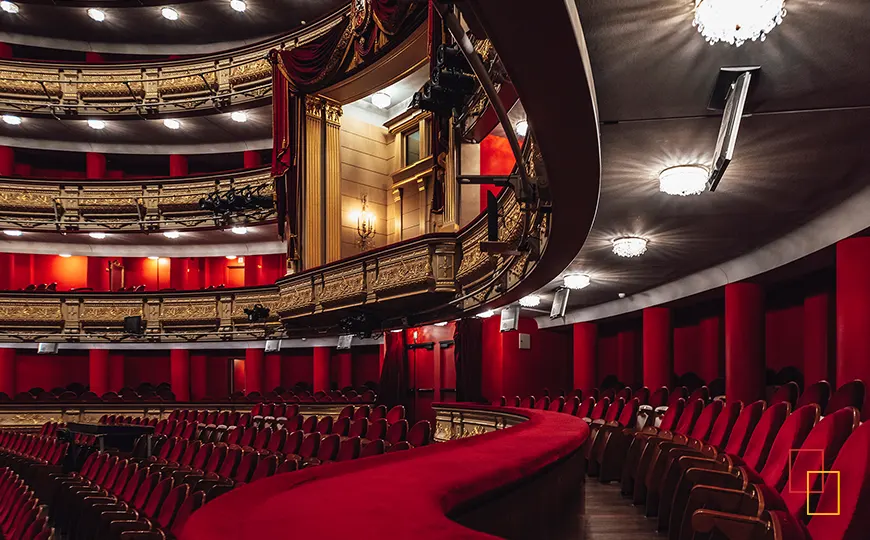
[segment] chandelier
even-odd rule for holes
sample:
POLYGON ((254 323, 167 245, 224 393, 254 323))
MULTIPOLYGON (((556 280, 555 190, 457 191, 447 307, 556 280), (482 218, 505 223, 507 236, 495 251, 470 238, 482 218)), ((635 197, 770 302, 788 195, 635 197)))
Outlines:
POLYGON ((784 6, 785 0, 695 0, 695 15, 693 24, 710 45, 721 41, 738 47, 748 40, 765 40, 768 33, 781 23, 787 12, 784 6))
POLYGON ((666 194, 684 196, 700 194, 706 190, 709 175, 705 167, 694 165, 686 165, 667 168, 661 172, 659 176, 660 186, 660 191, 666 194))
POLYGON ((612 242, 612 249, 614 254, 623 257, 634 257, 639 256, 646 252, 647 240, 643 238, 627 236, 614 239, 612 242))
POLYGON ((590 285, 591 279, 589 275, 583 274, 572 274, 568 275, 563 278, 563 287, 573 290, 577 290, 582 289, 590 285))
POLYGON ((522 307, 535 307, 539 305, 541 300, 539 296, 532 294, 533 295, 528 295, 524 297, 520 298, 519 303, 522 307))

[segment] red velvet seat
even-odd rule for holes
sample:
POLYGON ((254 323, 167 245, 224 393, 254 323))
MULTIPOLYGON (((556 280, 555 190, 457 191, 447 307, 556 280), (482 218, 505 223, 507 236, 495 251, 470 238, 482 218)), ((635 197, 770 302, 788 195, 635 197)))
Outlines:
POLYGON ((576 415, 581 403, 579 398, 576 396, 568 398, 561 412, 571 415, 576 415))
POLYGON ((388 426, 386 419, 380 419, 373 422, 368 422, 367 432, 365 438, 371 441, 376 440, 384 440, 386 437, 388 426))
POLYGON ((821 380, 807 387, 798 399, 796 407, 798 408, 808 404, 814 403, 820 406, 821 410, 825 411, 831 395, 831 386, 829 382, 825 380, 821 380))
POLYGON ((431 439, 431 424, 425 420, 421 420, 414 424, 409 431, 407 435, 407 441, 414 447, 423 446, 428 445, 431 439))
POLYGON ((356 459, 360 456, 361 448, 361 441, 359 437, 351 437, 341 441, 340 449, 335 459, 338 462, 356 459))
POLYGON ((322 435, 326 435, 331 433, 332 428, 333 424, 333 418, 330 416, 323 416, 317 423, 314 431, 322 435))
POLYGON ((640 404, 638 398, 634 397, 627 405, 622 408, 618 417, 602 425, 594 424, 591 426, 592 430, 585 444, 585 450, 587 454, 587 473, 591 476, 597 476, 600 469, 600 465, 604 450, 610 437, 613 432, 622 430, 628 428, 634 428, 640 404))
POLYGON ((491 405, 497 407, 502 407, 506 405, 506 399, 503 395, 491 402, 491 405))
POLYGON ((345 416, 334 422, 331 432, 340 436, 345 437, 348 435, 350 429, 351 421, 350 417, 345 416))
POLYGON ((354 413, 354 408, 352 405, 348 405, 341 410, 338 416, 339 420, 346 417, 351 418, 354 413))
POLYGON ((519 405, 519 407, 524 408, 534 408, 536 401, 534 396, 527 396, 522 399, 519 405))
POLYGON ((687 399, 687 403, 690 403, 694 400, 700 400, 706 403, 706 402, 710 400, 709 389, 705 386, 701 386, 692 392, 687 399))
POLYGON ((341 441, 339 436, 333 434, 323 437, 320 441, 319 447, 315 455, 304 460, 302 464, 303 467, 313 466, 328 462, 335 461, 341 447, 341 441))
POLYGON ((615 394, 612 401, 615 402, 620 399, 623 399, 625 403, 632 399, 632 391, 630 387, 625 387, 615 394))
POLYGON ((301 429, 304 433, 312 433, 316 430, 317 426, 317 416, 309 416, 304 419, 302 424, 301 429))
POLYGON ((638 399, 640 405, 644 405, 648 404, 650 397, 650 392, 649 387, 643 386, 634 393, 633 397, 638 399))
POLYGON ((600 420, 605 417, 611 401, 609 397, 604 397, 595 403, 595 405, 589 415, 588 418, 584 418, 587 422, 591 422, 595 420, 600 420))
POLYGON ((862 381, 857 379, 841 385, 831 398, 825 410, 825 415, 830 414, 842 408, 848 407, 852 407, 856 408, 864 414, 863 407, 865 396, 865 386, 862 381))
POLYGON ((294 460, 285 460, 279 464, 276 470, 275 474, 287 473, 297 471, 299 467, 299 463, 294 460))
MULTIPOLYGON (((354 410, 351 405, 352 414, 351 417, 352 420, 358 420, 364 418, 368 418, 371 416, 372 412, 371 408, 367 405, 363 405, 358 407, 354 410)), ((385 413, 385 417, 389 413, 385 413)), ((384 411, 386 408, 384 406, 384 411)))
POLYGON ((367 434, 367 430, 369 423, 366 419, 361 419, 353 422, 350 427, 346 435, 349 437, 355 437, 366 438, 367 434))
POLYGON ((548 410, 554 412, 561 412, 564 408, 566 403, 565 398, 560 396, 560 397, 553 399, 549 405, 548 410))
POLYGON ((302 429, 303 424, 304 420, 302 416, 298 414, 294 414, 286 419, 282 424, 283 428, 291 432, 302 429))
POLYGON ((387 409, 385 405, 378 405, 372 409, 369 416, 369 420, 374 421, 380 419, 385 419, 387 414, 387 409))
POLYGON ((385 437, 385 441, 388 446, 406 440, 409 427, 407 420, 401 420, 390 425, 385 437))
POLYGON ((596 400, 592 397, 589 397, 582 401, 574 415, 581 418, 586 418, 590 416, 592 411, 596 404, 596 400))
POLYGON ((539 410, 546 410, 549 408, 550 400, 549 396, 544 396, 536 401, 534 407, 539 410))
POLYGON ((405 410, 404 406, 400 405, 396 405, 390 409, 387 413, 386 418, 387 423, 391 425, 405 419, 406 417, 405 410))
POLYGON ((774 405, 781 402, 787 402, 793 407, 795 407, 800 391, 797 383, 790 381, 779 387, 774 393, 769 400, 769 405, 774 405))
POLYGON ((383 440, 379 439, 378 440, 374 440, 364 445, 361 451, 359 456, 360 458, 369 457, 382 454, 385 452, 385 444, 383 440))
POLYGON ((391 446, 385 451, 389 453, 401 451, 412 449, 412 445, 406 441, 402 441, 394 445, 391 446))

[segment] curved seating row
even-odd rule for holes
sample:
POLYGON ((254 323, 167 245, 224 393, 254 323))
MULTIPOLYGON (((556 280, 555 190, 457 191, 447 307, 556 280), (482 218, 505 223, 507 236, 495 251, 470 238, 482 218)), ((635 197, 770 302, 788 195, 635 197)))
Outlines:
POLYGON ((48 522, 48 517, 45 507, 41 505, 34 492, 30 489, 22 478, 11 469, 3 466, 0 470, 0 537, 9 540, 48 540, 52 535, 53 531, 48 522))

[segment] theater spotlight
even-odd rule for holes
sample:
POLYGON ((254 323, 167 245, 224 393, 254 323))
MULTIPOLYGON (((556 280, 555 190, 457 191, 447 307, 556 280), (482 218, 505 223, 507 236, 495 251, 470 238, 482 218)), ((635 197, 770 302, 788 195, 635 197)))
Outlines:
POLYGON ((269 316, 270 309, 259 303, 250 308, 246 308, 242 311, 247 315, 248 321, 253 323, 258 322, 265 322, 269 316))
POLYGON ((460 109, 476 88, 477 81, 465 58, 457 45, 449 45, 443 44, 436 50, 436 65, 431 75, 429 82, 424 85, 422 89, 414 94, 412 98, 411 107, 426 110, 441 115, 449 115, 453 109, 460 109))

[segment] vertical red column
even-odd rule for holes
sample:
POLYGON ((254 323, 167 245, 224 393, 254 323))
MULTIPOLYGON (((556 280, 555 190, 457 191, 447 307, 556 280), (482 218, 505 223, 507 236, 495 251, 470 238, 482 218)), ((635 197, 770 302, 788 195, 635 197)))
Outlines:
POLYGON ((246 256, 244 266, 244 286, 253 286, 261 284, 266 282, 261 281, 260 278, 262 271, 262 261, 263 257, 259 255, 254 255, 250 256, 246 256))
POLYGON ((720 376, 721 342, 721 319, 718 317, 710 317, 701 321, 699 325, 700 340, 697 374, 708 383, 720 376))
POLYGON ((352 385, 352 355, 350 350, 343 350, 336 353, 338 366, 338 374, 337 385, 339 389, 341 389, 352 385))
POLYGON ((188 173, 188 162, 186 156, 175 154, 169 155, 169 175, 172 177, 177 177, 186 176, 188 173))
POLYGON ((15 167, 14 150, 12 147, 4 146, 0 146, 0 176, 8 177, 14 175, 15 167))
POLYGON ((85 61, 88 63, 96 63, 94 64, 104 63, 105 59, 102 54, 96 52, 86 51, 85 54, 85 61))
POLYGON ((765 397, 764 334, 765 330, 764 309, 764 292, 759 284, 741 282, 725 285, 725 353, 726 375, 726 395, 729 401, 738 400, 748 403, 765 397))
POLYGON ((573 385, 575 389, 581 389, 586 396, 596 385, 597 323, 589 322, 575 323, 572 328, 573 334, 573 385))
POLYGON ((106 156, 100 153, 88 152, 86 155, 86 179, 101 179, 106 177, 106 156))
POLYGON ((100 396, 109 391, 109 365, 110 357, 109 350, 105 349, 89 349, 89 380, 90 390, 100 396))
POLYGON ((190 388, 191 400, 196 401, 201 400, 207 396, 207 356, 200 354, 190 356, 190 388))
POLYGON ((265 356, 265 388, 267 391, 271 391, 281 386, 281 357, 280 353, 273 353, 265 356))
POLYGON ((0 58, 13 58, 13 53, 12 46, 9 44, 0 42, 0 58))
POLYGON ((243 153, 244 167, 245 169, 254 168, 259 168, 262 164, 261 154, 257 151, 252 150, 248 150, 243 153))
MULTIPOLYGON (((836 249, 836 333, 837 345, 836 382, 838 386, 855 379, 861 379, 870 385, 870 237, 859 237, 844 240, 838 243, 836 249)), ((870 414, 870 410, 867 406, 868 397, 862 410, 865 421, 870 414)))
POLYGON ((186 349, 171 349, 170 354, 170 370, 172 391, 175 395, 177 401, 185 402, 190 401, 191 397, 190 389, 191 375, 190 350, 186 349))
POLYGON ((247 348, 245 356, 245 372, 246 383, 245 393, 255 392, 264 392, 264 352, 263 348, 247 348))
POLYGON ((673 368, 672 363, 672 334, 670 309, 657 307, 643 309, 643 384, 649 388, 654 389, 664 386, 670 387, 673 368))
POLYGON ((330 365, 331 349, 328 347, 314 347, 313 352, 313 389, 315 392, 320 391, 328 391, 330 388, 330 365))
POLYGON ((16 352, 14 348, 0 348, 0 391, 5 392, 8 396, 13 397, 16 392, 16 386, 15 382, 16 374, 16 358, 15 360, 16 352))
POLYGON ((117 392, 125 386, 125 357, 123 353, 116 352, 111 354, 110 353, 109 366, 109 391, 117 392))
POLYGON ((172 258, 170 261, 170 287, 177 290, 184 290, 188 289, 188 285, 187 281, 189 265, 189 259, 185 257, 181 258, 172 258))
POLYGON ((636 334, 634 330, 627 330, 619 333, 617 339, 619 358, 617 369, 617 375, 620 381, 629 386, 633 387, 637 384, 636 365, 636 334))
POLYGON ((804 301, 803 320, 803 369, 805 384, 808 386, 820 380, 830 380, 829 365, 829 329, 831 309, 831 295, 826 292, 807 296, 804 301))

